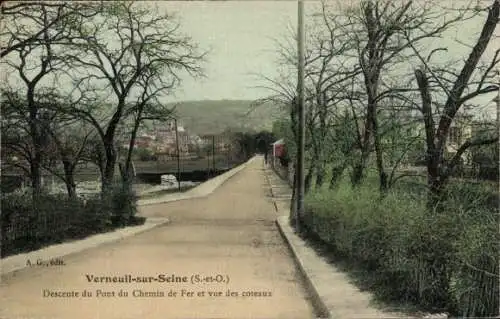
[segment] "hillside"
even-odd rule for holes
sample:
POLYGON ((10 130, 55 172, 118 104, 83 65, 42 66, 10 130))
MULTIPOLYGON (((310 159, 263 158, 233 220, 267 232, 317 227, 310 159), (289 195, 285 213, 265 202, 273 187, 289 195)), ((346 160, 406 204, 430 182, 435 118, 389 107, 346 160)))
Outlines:
POLYGON ((229 128, 230 129, 241 131, 271 129, 273 121, 278 118, 284 113, 278 107, 270 103, 264 104, 258 107, 252 106, 252 101, 246 100, 205 100, 203 101, 188 101, 176 103, 176 113, 181 124, 187 129, 192 132, 200 135, 205 134, 214 134, 219 133, 229 128))

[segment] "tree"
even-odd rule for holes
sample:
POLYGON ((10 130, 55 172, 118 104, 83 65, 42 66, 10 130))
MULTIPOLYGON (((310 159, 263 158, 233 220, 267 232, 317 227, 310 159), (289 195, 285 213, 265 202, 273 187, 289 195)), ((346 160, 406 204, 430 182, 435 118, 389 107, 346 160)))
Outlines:
MULTIPOLYGON (((46 93, 35 97, 38 109, 38 116, 37 123, 40 130, 41 143, 38 151, 41 156, 39 164, 40 170, 44 169, 62 180, 65 184, 70 198, 76 198, 74 174, 77 166, 82 160, 83 153, 89 137, 92 133, 81 122, 73 120, 57 112, 63 103, 61 97, 46 93), (62 171, 58 165, 62 163, 62 171)), ((30 112, 26 109, 27 101, 15 93, 8 91, 3 91, 2 112, 4 116, 2 128, 2 147, 5 164, 21 169, 30 179, 32 173, 30 169, 34 160, 34 149, 32 140, 30 136, 31 132, 28 118, 24 115, 30 112)))
POLYGON ((60 44, 71 40, 73 36, 69 27, 69 22, 77 16, 82 19, 95 15, 98 10, 92 6, 76 4, 21 3, 6 6, 2 6, 2 12, 6 19, 5 23, 6 27, 2 32, 0 36, 7 45, 1 52, 2 56, 9 56, 1 62, 17 72, 25 88, 24 93, 23 115, 28 125, 28 132, 32 147, 32 152, 29 163, 34 203, 41 193, 41 166, 43 159, 43 143, 44 133, 40 126, 41 109, 36 97, 45 95, 37 92, 43 88, 43 82, 60 69, 62 63, 57 57, 58 48, 60 44))
POLYGON ((430 209, 435 208, 443 199, 445 187, 453 170, 460 160, 465 151, 471 147, 491 144, 498 141, 498 136, 480 137, 467 140, 460 146, 452 158, 447 161, 443 158, 450 127, 460 110, 470 100, 480 95, 490 93, 499 90, 498 85, 491 84, 493 71, 500 61, 500 49, 496 51, 493 58, 487 67, 483 69, 477 69, 479 62, 491 40, 499 20, 500 0, 494 0, 492 4, 488 9, 488 14, 482 28, 480 35, 460 71, 449 70, 445 73, 453 79, 446 79, 442 74, 434 71, 432 66, 428 63, 428 59, 424 59, 419 55, 423 66, 414 70, 421 97, 421 109, 425 125, 428 184, 430 192, 428 205, 430 209), (432 94, 430 90, 430 80, 437 82, 441 90, 445 93, 447 98, 436 127, 434 120, 433 103, 432 94), (476 76, 480 79, 475 81, 473 75, 475 71, 481 73, 476 76))
POLYGON ((276 137, 273 133, 266 130, 264 130, 259 132, 255 135, 257 151, 261 153, 265 153, 269 151, 270 145, 271 144, 276 141, 276 137))
POLYGON ((354 185, 358 185, 363 179, 363 173, 371 148, 372 138, 376 157, 376 166, 379 173, 380 188, 383 193, 388 187, 388 175, 385 169, 384 158, 384 152, 381 141, 379 112, 380 104, 384 99, 398 97, 398 93, 415 91, 411 88, 391 85, 384 90, 383 86, 385 77, 394 76, 391 70, 398 69, 412 57, 410 49, 424 40, 441 35, 444 31, 458 22, 468 18, 462 11, 451 17, 447 17, 436 23, 438 15, 443 15, 436 10, 431 2, 419 3, 418 5, 412 1, 406 1, 398 5, 391 1, 362 1, 359 10, 352 8, 347 12, 347 19, 353 22, 344 29, 355 45, 354 56, 358 61, 362 71, 362 87, 366 100, 366 110, 362 138, 361 156, 355 166, 352 179, 354 185), (414 34, 411 38, 405 34, 414 34))
MULTIPOLYGON (((151 13, 151 9, 134 2, 111 2, 103 5, 103 9, 100 15, 91 19, 81 19, 73 24, 79 37, 70 44, 72 49, 65 57, 65 61, 73 66, 76 72, 84 76, 78 76, 78 88, 81 93, 78 100, 85 99, 94 101, 94 105, 89 108, 75 107, 70 111, 93 125, 98 133, 104 150, 102 184, 103 194, 109 190, 112 183, 117 156, 115 148, 115 139, 120 122, 129 112, 127 108, 131 100, 136 100, 144 95, 150 99, 163 90, 171 88, 170 81, 173 77, 179 83, 179 72, 186 72, 194 76, 201 74, 200 64, 206 53, 198 53, 198 48, 189 38, 178 33, 179 24, 171 14, 151 13), (111 109, 105 110, 111 114, 109 119, 103 126, 95 109, 107 89, 113 93, 111 109), (160 87, 146 92, 153 83, 160 87)), ((147 98, 132 107, 138 108, 147 106, 147 98)), ((143 121, 139 115, 138 120, 143 121)))
POLYGON ((30 131, 26 116, 23 111, 25 111, 25 103, 19 95, 10 91, 2 90, 1 112, 2 114, 1 132, 2 166, 9 167, 9 166, 22 171, 25 176, 31 178, 30 164, 33 158, 33 148, 30 142, 30 131))
POLYGON ((67 2, 50 3, 48 2, 39 3, 29 2, 11 2, 9 3, 3 3, 1 7, 1 14, 4 21, 3 28, 0 33, 0 37, 5 41, 1 42, 7 46, 1 46, 0 53, 0 58, 3 58, 26 47, 34 47, 41 46, 48 42, 55 44, 59 44, 71 40, 71 36, 61 36, 61 34, 53 31, 63 28, 65 24, 76 16, 85 17, 91 17, 96 15, 99 11, 95 4, 67 2))
POLYGON ((54 108, 47 110, 45 121, 42 124, 42 128, 48 136, 50 147, 46 150, 45 159, 43 162, 43 168, 64 182, 69 198, 75 199, 77 195, 76 191, 75 172, 78 165, 85 161, 84 158, 85 151, 88 146, 89 141, 95 133, 90 129, 88 124, 79 120, 75 120, 57 111, 65 103, 56 97, 52 97, 51 105, 56 103, 60 104, 54 108), (58 162, 62 163, 62 173, 59 167, 58 162))
POLYGON ((124 118, 128 119, 131 115, 132 119, 132 129, 130 132, 129 145, 126 158, 124 164, 120 166, 120 172, 125 185, 131 186, 131 170, 132 156, 138 131, 141 125, 146 121, 164 121, 170 118, 174 111, 175 107, 171 109, 165 106, 159 101, 159 97, 165 93, 169 93, 176 85, 176 78, 173 78, 172 83, 164 83, 161 78, 161 74, 158 74, 158 70, 150 70, 150 72, 142 76, 138 84, 141 88, 142 92, 138 99, 127 108, 124 118), (154 83, 160 81, 160 83, 154 83))
MULTIPOLYGON (((496 27, 499 21, 500 1, 494 0, 491 6, 487 9, 488 13, 480 34, 476 42, 472 47, 469 55, 460 70, 456 72, 452 69, 441 72, 435 70, 430 66, 429 59, 424 59, 419 55, 423 66, 414 70, 421 97, 421 108, 425 125, 426 141, 426 156, 429 193, 428 200, 428 214, 441 214, 445 212, 446 194, 445 189, 453 170, 460 161, 465 151, 471 147, 490 144, 498 142, 498 133, 494 136, 485 137, 481 136, 469 139, 463 143, 449 161, 444 158, 445 149, 450 127, 452 123, 457 117, 460 110, 466 102, 479 95, 493 92, 499 90, 498 86, 488 84, 490 73, 499 62, 498 55, 500 50, 497 50, 492 60, 486 68, 482 69, 477 68, 481 58, 491 40, 496 27), (436 126, 434 120, 433 95, 431 89, 431 80, 437 82, 438 86, 446 96, 446 100, 442 109, 436 126), (476 70, 479 80, 475 82, 473 75, 476 70)), ((433 279, 436 284, 432 295, 436 298, 435 302, 445 304, 448 300, 448 272, 446 262, 442 256, 442 252, 450 249, 449 245, 430 241, 425 246, 433 260, 429 263, 429 268, 433 270, 433 279)), ((415 52, 420 53, 415 48, 415 52)))

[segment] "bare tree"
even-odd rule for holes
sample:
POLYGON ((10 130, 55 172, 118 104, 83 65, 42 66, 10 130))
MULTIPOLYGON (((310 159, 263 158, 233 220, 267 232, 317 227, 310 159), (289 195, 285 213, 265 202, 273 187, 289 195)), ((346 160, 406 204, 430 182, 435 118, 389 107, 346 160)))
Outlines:
POLYGON ((484 53, 491 40, 499 21, 500 1, 494 0, 492 4, 488 9, 488 14, 482 28, 480 35, 460 71, 455 73, 451 70, 447 70, 447 75, 452 77, 451 81, 445 79, 441 72, 436 72, 427 59, 420 57, 423 67, 415 69, 415 75, 421 95, 421 108, 425 125, 427 154, 428 185, 430 190, 429 204, 431 209, 438 203, 442 201, 446 184, 453 170, 460 160, 465 151, 471 147, 490 144, 498 142, 498 136, 488 137, 480 137, 476 139, 470 139, 464 142, 449 161, 444 160, 444 152, 451 124, 456 118, 460 110, 470 100, 480 95, 497 91, 500 87, 491 83, 493 79, 493 71, 500 61, 499 50, 497 50, 489 64, 484 68, 477 68, 484 53), (438 83, 441 90, 447 97, 436 127, 434 118, 432 94, 430 88, 432 79, 438 83), (473 76, 475 71, 479 73, 475 80, 473 76))
MULTIPOLYGON (((69 118, 57 112, 63 103, 61 97, 46 93, 41 96, 37 95, 36 98, 39 115, 37 121, 40 130, 41 144, 38 150, 42 155, 39 163, 41 172, 46 171, 59 178, 65 183, 69 198, 76 198, 74 173, 77 166, 83 160, 82 156, 88 139, 92 132, 85 132, 81 121, 69 118)), ((22 170, 26 176, 31 177, 31 172, 30 168, 34 159, 34 149, 32 140, 30 136, 31 132, 26 107, 27 101, 15 93, 10 91, 3 91, 2 110, 3 118, 2 125, 2 145, 4 164, 22 170)))
MULTIPOLYGON (((79 164, 86 162, 84 155, 90 139, 95 134, 86 123, 78 119, 74 119, 66 116, 56 110, 61 108, 58 106, 48 111, 46 119, 42 124, 42 128, 49 138, 49 144, 46 151, 46 157, 43 163, 43 168, 64 182, 69 198, 75 199, 77 195, 76 190, 75 172, 79 164), (59 163, 62 163, 62 173, 59 167, 59 163)), ((58 104, 64 104, 60 100, 58 104)), ((55 103, 52 100, 51 104, 55 103)))
MULTIPOLYGON (((497 49, 491 62, 484 68, 477 68, 487 47, 491 42, 494 32, 499 21, 500 7, 500 0, 494 0, 491 6, 487 8, 487 15, 480 34, 476 42, 471 48, 469 55, 458 72, 451 68, 444 70, 431 67, 430 60, 431 52, 427 59, 423 58, 418 49, 413 47, 414 52, 420 59, 422 66, 414 71, 421 97, 421 109, 425 126, 426 142, 427 181, 429 189, 429 194, 427 202, 427 213, 433 216, 433 212, 444 213, 446 200, 446 186, 453 170, 457 165, 465 151, 471 147, 490 144, 498 142, 498 132, 493 136, 474 136, 460 145, 454 155, 448 161, 444 156, 447 140, 452 122, 457 120, 460 111, 468 101, 480 95, 489 93, 499 90, 498 85, 488 84, 492 78, 492 71, 499 62, 497 49), (444 93, 446 97, 445 105, 433 102, 434 93, 444 93), (441 89, 437 92, 432 89, 432 81, 441 89), (437 112, 439 117, 436 124, 434 118, 437 112)), ((434 304, 444 304, 448 301, 449 271, 446 260, 442 255, 443 250, 448 252, 451 248, 449 243, 438 242, 425 238, 425 252, 429 257, 428 268, 433 270, 431 279, 434 283, 432 295, 434 304)))
MULTIPOLYGON (((322 1, 322 13, 312 17, 318 20, 308 28, 308 41, 305 54, 305 77, 307 114, 306 115, 306 153, 308 165, 305 181, 306 192, 311 189, 313 179, 315 176, 317 188, 322 186, 326 167, 326 159, 331 148, 326 145, 326 140, 332 120, 336 112, 336 107, 345 95, 345 83, 360 72, 360 67, 353 70, 345 66, 344 54, 352 48, 342 31, 338 26, 346 23, 341 16, 328 16, 326 2, 322 1)), ((270 99, 282 101, 289 106, 290 121, 295 137, 297 128, 297 115, 295 99, 296 89, 296 83, 282 79, 271 79, 264 77, 265 81, 269 83, 270 90, 276 93, 270 99)), ((277 41, 279 60, 283 74, 294 79, 297 71, 297 41, 288 41, 277 41)))
POLYGON ((113 180, 117 155, 115 147, 115 137, 120 122, 127 113, 127 105, 146 88, 141 85, 141 78, 151 76, 159 83, 172 77, 180 81, 179 72, 186 72, 194 76, 200 75, 202 71, 199 64, 203 61, 205 53, 198 53, 198 48, 189 38, 179 33, 179 24, 171 14, 162 14, 157 11, 153 13, 137 2, 111 2, 104 5, 102 14, 92 19, 83 19, 74 25, 81 40, 72 42, 73 51, 64 58, 84 76, 78 76, 78 87, 82 93, 79 99, 89 99, 91 93, 97 96, 102 92, 112 91, 112 108, 105 111, 110 114, 110 118, 103 126, 94 109, 75 108, 71 111, 92 124, 96 129, 101 140, 105 155, 104 169, 102 179, 102 192, 109 190, 113 180))
POLYGON ((385 170, 379 125, 378 111, 381 100, 392 96, 396 93, 412 90, 411 88, 405 88, 391 87, 384 91, 381 85, 384 75, 390 74, 389 70, 408 61, 411 56, 410 48, 423 40, 441 35, 445 31, 456 23, 468 18, 464 12, 460 12, 454 16, 446 18, 443 22, 436 23, 438 14, 430 2, 417 5, 411 1, 406 1, 397 5, 392 1, 363 1, 359 10, 351 10, 347 18, 355 23, 350 24, 345 30, 351 37, 357 49, 354 54, 362 69, 363 84, 366 97, 366 114, 363 131, 363 139, 360 157, 353 172, 353 185, 359 184, 363 178, 363 173, 371 149, 370 144, 372 138, 376 157, 376 164, 379 174, 381 192, 388 188, 388 176, 385 170), (403 36, 408 33, 415 34, 411 38, 403 36))
POLYGON ((66 24, 73 20, 75 16, 86 17, 90 17, 95 16, 98 12, 95 2, 91 4, 83 2, 76 3, 72 2, 44 2, 40 3, 32 2, 12 2, 1 4, 1 12, 3 25, 0 33, 0 37, 3 41, 0 51, 0 58, 3 58, 10 54, 20 50, 25 47, 40 46, 47 42, 56 43, 60 44, 71 41, 72 37, 61 37, 61 34, 52 32, 55 30, 65 28, 66 24))
POLYGON ((24 175, 31 178, 30 164, 33 158, 33 148, 30 142, 30 132, 26 117, 23 112, 25 103, 19 94, 4 89, 2 92, 1 110, 2 118, 1 132, 2 166, 7 167, 12 167, 23 172, 24 175))
POLYGON ((62 63, 57 57, 58 45, 72 40, 73 36, 70 31, 70 27, 76 16, 83 19, 95 15, 97 11, 86 5, 70 5, 62 3, 45 3, 23 3, 3 6, 2 11, 5 18, 5 27, 2 31, 1 38, 8 46, 2 49, 2 56, 7 56, 1 63, 7 66, 7 71, 10 67, 15 70, 25 87, 22 107, 26 112, 22 112, 28 125, 32 148, 30 163, 30 175, 32 182, 33 197, 35 203, 41 191, 41 167, 43 159, 43 131, 40 125, 40 104, 37 100, 37 96, 44 96, 36 93, 43 87, 43 81, 47 80, 61 69, 62 63))
POLYGON ((173 77, 170 82, 163 81, 156 83, 161 77, 153 72, 149 72, 148 74, 144 74, 138 82, 141 87, 142 93, 132 105, 127 108, 124 118, 132 117, 132 128, 130 132, 129 144, 125 164, 121 168, 121 172, 122 178, 126 185, 130 185, 132 156, 137 135, 140 127, 147 121, 164 121, 170 119, 176 107, 170 108, 160 102, 160 97, 164 94, 170 93, 174 88, 177 82, 177 78, 173 77))

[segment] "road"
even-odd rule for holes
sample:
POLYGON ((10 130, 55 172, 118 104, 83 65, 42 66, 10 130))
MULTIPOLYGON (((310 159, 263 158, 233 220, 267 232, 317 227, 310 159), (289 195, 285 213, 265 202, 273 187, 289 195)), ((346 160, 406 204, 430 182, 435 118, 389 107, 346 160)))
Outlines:
POLYGON ((225 183, 208 197, 141 207, 141 215, 153 217, 167 217, 171 219, 171 223, 133 237, 63 258, 64 266, 33 266, 3 279, 0 285, 0 318, 16 319, 21 318, 104 318, 108 319, 147 318, 272 318, 302 319, 314 318, 314 314, 291 256, 274 223, 276 213, 269 198, 269 190, 259 158, 225 183), (113 283, 94 282, 91 278, 127 275, 158 278, 156 274, 164 274, 161 280, 174 276, 175 281, 182 281, 186 277, 189 282, 113 283), (81 297, 83 290, 93 293, 92 297, 81 297), (128 292, 128 296, 119 296, 121 291, 128 292), (53 297, 43 297, 44 289, 47 296, 52 293, 53 297))

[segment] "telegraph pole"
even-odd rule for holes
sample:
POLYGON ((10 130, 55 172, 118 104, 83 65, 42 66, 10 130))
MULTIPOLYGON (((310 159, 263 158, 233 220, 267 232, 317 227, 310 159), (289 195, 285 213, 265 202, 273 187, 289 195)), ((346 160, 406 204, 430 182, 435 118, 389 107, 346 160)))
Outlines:
POLYGON ((500 132, 500 67, 498 70, 497 68, 498 83, 498 87, 496 100, 497 112, 496 116, 497 124, 497 128, 500 132))
POLYGON ((213 173, 212 173, 214 176, 215 172, 215 135, 213 135, 212 138, 212 159, 213 173))
MULTIPOLYGON (((497 69, 498 83, 497 82, 498 86, 496 101, 496 105, 497 111, 496 115, 497 129, 497 133, 500 137, 500 68, 497 69)), ((500 157, 500 138, 498 142, 497 142, 499 146, 499 159, 500 157)), ((499 314, 500 312, 500 304, 499 306, 499 314)), ((499 231, 500 233, 500 229, 499 227, 499 231)))
MULTIPOLYGON (((498 87, 497 94, 496 98, 492 100, 496 102, 496 117, 497 133, 500 137, 500 68, 498 68, 496 72, 497 78, 497 83, 498 87)), ((500 158, 500 138, 498 142, 497 140, 498 151, 498 155, 500 158)), ((498 313, 500 313, 500 306, 499 304, 498 313)), ((500 223, 499 225, 499 234, 500 232, 500 223)))
POLYGON ((295 219, 296 223, 296 231, 301 232, 301 224, 304 214, 304 206, 305 184, 304 174, 305 148, 305 107, 304 84, 304 66, 305 68, 304 53, 304 4, 303 0, 298 0, 298 93, 298 107, 299 123, 298 134, 299 136, 297 145, 298 145, 296 174, 298 178, 297 181, 297 199, 295 219))
POLYGON ((178 127, 177 120, 178 119, 174 118, 175 128, 176 139, 177 157, 177 171, 178 189, 179 193, 181 190, 181 185, 180 166, 180 151, 179 142, 178 127))

